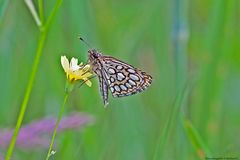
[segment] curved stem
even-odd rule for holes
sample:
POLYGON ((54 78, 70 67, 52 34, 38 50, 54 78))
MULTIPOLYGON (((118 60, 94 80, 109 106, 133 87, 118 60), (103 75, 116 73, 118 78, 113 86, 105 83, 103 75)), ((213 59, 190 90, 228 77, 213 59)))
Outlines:
POLYGON ((34 80, 35 80, 37 70, 39 65, 40 59, 42 52, 44 44, 45 44, 46 34, 44 31, 40 36, 38 46, 35 57, 34 62, 31 73, 27 87, 23 101, 21 106, 20 109, 19 115, 17 121, 13 135, 9 146, 8 149, 6 156, 6 160, 10 160, 10 158, 14 149, 18 134, 21 127, 21 126, 25 113, 29 99, 32 89, 34 80))
POLYGON ((42 53, 43 48, 46 41, 46 37, 48 33, 49 29, 51 23, 55 17, 58 10, 62 2, 62 0, 57 0, 57 1, 52 11, 52 12, 43 28, 44 28, 43 30, 40 26, 40 36, 36 53, 30 76, 25 93, 23 101, 21 105, 20 110, 15 128, 14 132, 11 139, 10 144, 7 151, 6 156, 6 160, 10 160, 10 159, 12 155, 19 132, 25 113, 31 92, 38 68, 40 60, 42 53))
POLYGON ((58 117, 54 130, 51 141, 48 152, 46 159, 47 160, 48 160, 51 155, 52 148, 55 138, 59 124, 61 120, 61 118, 63 114, 66 102, 68 97, 68 93, 66 92, 63 103, 61 107, 60 113, 59 113, 58 117))
POLYGON ((38 6, 40 19, 43 25, 44 22, 44 18, 43 7, 43 0, 38 0, 38 6))

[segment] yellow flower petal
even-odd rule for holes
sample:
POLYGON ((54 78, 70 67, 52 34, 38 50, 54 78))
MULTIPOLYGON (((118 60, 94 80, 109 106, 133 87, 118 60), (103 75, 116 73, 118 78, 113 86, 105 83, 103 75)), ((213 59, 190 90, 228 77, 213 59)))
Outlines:
POLYGON ((68 73, 70 68, 68 58, 67 60, 66 56, 61 56, 61 63, 63 68, 66 73, 68 73))

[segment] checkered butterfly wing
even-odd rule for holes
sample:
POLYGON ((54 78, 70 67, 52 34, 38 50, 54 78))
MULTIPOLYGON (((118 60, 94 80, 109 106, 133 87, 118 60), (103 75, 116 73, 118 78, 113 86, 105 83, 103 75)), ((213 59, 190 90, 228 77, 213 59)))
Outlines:
POLYGON ((142 91, 149 87, 152 81, 152 77, 144 72, 138 69, 115 58, 107 56, 103 56, 103 61, 104 61, 103 65, 104 73, 107 80, 108 87, 111 91, 113 97, 122 97, 132 95, 142 91))
POLYGON ((152 81, 152 77, 144 72, 132 66, 113 57, 103 55, 95 50, 90 50, 89 53, 89 58, 90 62, 92 65, 93 71, 97 74, 99 81, 100 85, 100 89, 103 99, 105 107, 108 103, 108 90, 109 88, 111 92, 113 96, 114 97, 122 97, 132 95, 142 91, 149 87, 152 81))

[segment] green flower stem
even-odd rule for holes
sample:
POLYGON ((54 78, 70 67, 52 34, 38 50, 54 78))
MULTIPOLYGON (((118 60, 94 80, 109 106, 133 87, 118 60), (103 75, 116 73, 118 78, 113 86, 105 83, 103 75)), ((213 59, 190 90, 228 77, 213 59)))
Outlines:
POLYGON ((189 86, 186 86, 183 90, 178 93, 174 102, 173 109, 173 110, 170 114, 169 118, 167 120, 166 124, 163 129, 163 130, 159 136, 157 141, 157 145, 155 149, 154 154, 153 160, 162 159, 164 159, 164 153, 168 139, 169 139, 170 132, 176 122, 178 115, 180 111, 181 106, 183 106, 184 102, 185 102, 189 92, 189 86))
POLYGON ((27 106, 32 89, 34 80, 35 80, 37 70, 38 70, 39 63, 41 56, 42 52, 46 37, 46 33, 44 31, 40 36, 37 50, 33 65, 31 73, 27 87, 24 98, 22 104, 20 108, 20 112, 18 117, 14 132, 9 146, 8 149, 6 156, 6 160, 10 160, 10 158, 14 149, 14 148, 19 131, 21 127, 22 122, 27 106))
POLYGON ((44 23, 44 19, 43 8, 43 0, 38 0, 38 4, 39 14, 40 20, 43 24, 44 23))
POLYGON ((68 92, 66 92, 63 103, 61 107, 60 113, 59 113, 58 117, 54 130, 51 141, 48 152, 46 159, 47 160, 50 158, 53 144, 54 142, 58 127, 61 120, 61 118, 63 114, 65 106, 68 96, 68 92))
POLYGON ((15 128, 14 132, 11 139, 10 144, 7 151, 6 156, 6 160, 10 160, 12 154, 14 149, 18 134, 21 127, 22 122, 24 117, 27 106, 31 92, 32 91, 33 83, 35 79, 39 64, 42 53, 43 48, 46 41, 46 35, 48 34, 49 28, 49 27, 55 16, 57 11, 59 8, 62 2, 62 0, 58 0, 55 5, 50 16, 49 15, 48 21, 43 29, 40 28, 40 35, 38 43, 38 45, 33 64, 32 69, 29 80, 27 86, 23 101, 21 105, 19 114, 15 128))
POLYGON ((44 27, 47 31, 49 29, 50 25, 55 17, 58 10, 61 5, 63 0, 57 0, 57 1, 48 19, 47 20, 45 26, 44 27))
POLYGON ((210 151, 209 147, 208 147, 198 131, 193 125, 190 120, 187 119, 182 116, 181 117, 181 121, 183 125, 183 127, 185 131, 189 141, 190 141, 192 145, 195 152, 199 158, 200 159, 204 159, 206 157, 212 157, 211 151, 210 151))

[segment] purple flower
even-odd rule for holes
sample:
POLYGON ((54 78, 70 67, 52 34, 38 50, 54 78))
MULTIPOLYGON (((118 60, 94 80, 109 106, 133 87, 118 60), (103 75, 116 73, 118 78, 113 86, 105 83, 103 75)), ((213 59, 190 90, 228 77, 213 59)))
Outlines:
POLYGON ((4 159, 0 154, 0 160, 4 160, 4 159))
MULTIPOLYGON (((53 133, 56 122, 56 118, 50 117, 48 117, 31 123, 22 127, 20 130, 16 143, 16 146, 22 148, 29 149, 36 148, 48 148, 49 143, 50 141, 50 137, 53 133)), ((71 130, 69 129, 75 130, 81 128, 86 125, 91 124, 95 121, 93 117, 86 114, 81 113, 73 113, 63 118, 62 119, 59 125, 58 132, 62 132, 66 130, 71 130)), ((9 144, 12 136, 13 129, 0 129, 0 147, 6 148, 9 144)))

